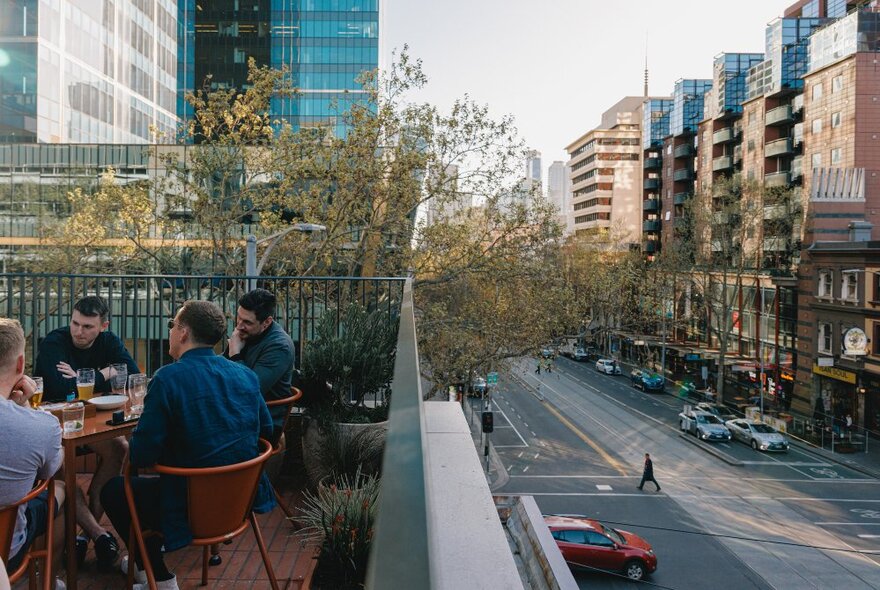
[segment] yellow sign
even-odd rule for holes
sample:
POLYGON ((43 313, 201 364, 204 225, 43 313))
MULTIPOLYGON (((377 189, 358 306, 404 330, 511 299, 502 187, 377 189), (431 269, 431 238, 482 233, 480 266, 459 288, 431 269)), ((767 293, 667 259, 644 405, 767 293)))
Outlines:
POLYGON ((818 374, 852 384, 856 384, 856 374, 849 371, 847 371, 834 367, 821 367, 817 365, 813 365, 813 373, 818 374))

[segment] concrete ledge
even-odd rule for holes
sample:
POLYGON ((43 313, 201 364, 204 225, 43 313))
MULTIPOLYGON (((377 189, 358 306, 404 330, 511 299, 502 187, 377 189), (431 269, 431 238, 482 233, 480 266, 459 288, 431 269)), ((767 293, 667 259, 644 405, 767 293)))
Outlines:
POLYGON ((679 437, 696 446, 719 459, 732 466, 743 467, 744 463, 727 455, 727 454, 712 447, 711 443, 701 441, 694 436, 688 433, 680 432, 679 437))

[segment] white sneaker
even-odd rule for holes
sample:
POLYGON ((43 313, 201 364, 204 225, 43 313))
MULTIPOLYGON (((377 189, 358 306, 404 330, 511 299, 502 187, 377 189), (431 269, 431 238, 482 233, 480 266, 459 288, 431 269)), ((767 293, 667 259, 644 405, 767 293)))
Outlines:
MULTIPOLYGON (((134 569, 134 583, 147 584, 147 579, 145 571, 139 569, 135 562, 134 569)), ((126 555, 121 558, 120 563, 120 568, 123 574, 127 576, 128 574, 128 569, 129 557, 130 556, 126 555)))
MULTIPOLYGON (((164 581, 160 581, 156 583, 157 590, 179 590, 179 588, 176 579, 176 575, 170 579, 164 581)), ((149 585, 146 583, 134 583, 133 586, 133 590, 149 590, 149 585)))

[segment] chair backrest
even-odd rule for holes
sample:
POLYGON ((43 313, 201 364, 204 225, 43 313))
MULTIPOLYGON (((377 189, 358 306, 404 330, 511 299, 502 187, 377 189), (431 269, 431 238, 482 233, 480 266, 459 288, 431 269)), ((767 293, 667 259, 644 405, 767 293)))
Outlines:
POLYGON ((187 479, 188 499, 188 519, 195 541, 225 536, 246 525, 258 487, 264 464, 271 454, 273 449, 270 443, 264 439, 259 439, 260 450, 258 456, 250 460, 232 465, 206 468, 181 468, 158 465, 154 466, 157 473, 183 477, 187 479))
POLYGON ((281 441, 281 437, 286 430, 293 406, 302 396, 302 392, 298 387, 291 386, 291 396, 276 400, 267 401, 266 405, 271 409, 276 407, 285 406, 287 407, 281 429, 280 428, 280 433, 276 433, 278 440, 273 441, 273 447, 277 449, 281 441))
MULTIPOLYGON (((0 508, 0 556, 4 561, 8 560, 14 533, 19 507, 27 503, 36 497, 49 487, 50 502, 49 507, 50 511, 54 511, 54 485, 50 486, 53 481, 50 477, 49 479, 37 481, 35 487, 27 494, 22 498, 13 504, 0 508)), ((26 564, 26 559, 20 566, 18 571, 21 572, 26 564)), ((15 572, 7 572, 12 576, 15 572)))

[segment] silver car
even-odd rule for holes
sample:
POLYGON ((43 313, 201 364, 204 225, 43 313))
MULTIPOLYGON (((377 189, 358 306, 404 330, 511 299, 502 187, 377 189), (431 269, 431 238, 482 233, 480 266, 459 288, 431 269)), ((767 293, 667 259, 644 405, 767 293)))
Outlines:
POLYGON ((789 450, 789 441, 785 436, 769 425, 759 422, 752 422, 742 419, 728 420, 725 424, 732 433, 734 438, 742 441, 750 445, 754 450, 769 451, 776 451, 783 452, 789 450))
POLYGON ((680 429, 689 432, 704 441, 730 441, 732 436, 730 431, 720 419, 713 414, 702 411, 689 411, 680 414, 680 429))
POLYGON ((596 361, 595 368, 598 371, 603 373, 607 375, 621 375, 621 369, 618 363, 611 359, 600 359, 596 361))

